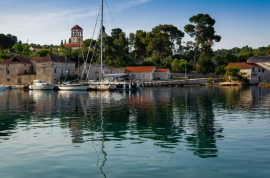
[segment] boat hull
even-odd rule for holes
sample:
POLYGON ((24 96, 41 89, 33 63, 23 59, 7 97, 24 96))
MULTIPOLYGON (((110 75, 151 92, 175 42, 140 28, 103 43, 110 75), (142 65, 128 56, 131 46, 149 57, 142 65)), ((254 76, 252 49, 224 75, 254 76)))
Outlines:
POLYGON ((61 90, 66 90, 81 91, 86 91, 88 89, 88 85, 60 85, 57 87, 61 90))
POLYGON ((53 90, 54 89, 54 85, 40 85, 42 86, 29 85, 29 89, 32 90, 53 90))
POLYGON ((92 82, 94 83, 90 83, 89 86, 89 90, 115 90, 116 88, 117 87, 113 84, 106 83, 92 82))

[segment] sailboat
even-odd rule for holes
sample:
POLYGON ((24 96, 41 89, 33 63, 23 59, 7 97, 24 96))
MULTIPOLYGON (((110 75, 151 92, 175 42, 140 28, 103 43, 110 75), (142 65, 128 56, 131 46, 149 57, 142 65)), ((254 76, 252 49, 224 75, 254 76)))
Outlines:
POLYGON ((115 90, 116 88, 116 87, 113 82, 103 80, 103 0, 101 0, 101 28, 100 32, 101 46, 100 44, 101 50, 100 48, 101 54, 101 59, 100 72, 99 81, 89 81, 89 89, 92 90, 115 90))
MULTIPOLYGON (((61 90, 66 90, 81 91, 85 91, 87 90, 89 85, 84 83, 79 83, 79 78, 76 79, 76 80, 65 82, 61 85, 58 85, 58 88, 61 90)), ((78 55, 78 63, 79 61, 79 53, 78 55)), ((80 45, 80 42, 79 43, 80 45)))

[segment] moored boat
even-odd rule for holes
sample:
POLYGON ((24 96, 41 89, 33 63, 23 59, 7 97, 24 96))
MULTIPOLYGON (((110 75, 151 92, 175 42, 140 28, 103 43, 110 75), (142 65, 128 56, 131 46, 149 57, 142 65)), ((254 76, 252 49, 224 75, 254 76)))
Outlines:
POLYGON ((46 80, 44 79, 39 79, 37 80, 33 80, 33 85, 29 85, 29 89, 32 90, 53 90, 53 89, 55 85, 51 83, 46 82, 46 80))
POLYGON ((4 85, 0 85, 0 90, 2 90, 6 89, 6 86, 4 85))
POLYGON ((85 84, 64 84, 56 86, 61 90, 69 90, 80 91, 84 91, 82 90, 86 91, 87 90, 89 85, 85 84))

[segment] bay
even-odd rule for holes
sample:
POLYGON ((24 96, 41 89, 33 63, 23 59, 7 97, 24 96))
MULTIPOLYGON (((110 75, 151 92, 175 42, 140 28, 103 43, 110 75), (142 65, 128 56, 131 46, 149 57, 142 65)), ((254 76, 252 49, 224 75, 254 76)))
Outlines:
POLYGON ((268 177, 270 173, 270 88, 254 86, 210 87, 147 88, 136 91, 90 92, 60 91, 30 91, 12 90, 0 91, 0 177, 10 178, 29 177, 139 177, 268 177))

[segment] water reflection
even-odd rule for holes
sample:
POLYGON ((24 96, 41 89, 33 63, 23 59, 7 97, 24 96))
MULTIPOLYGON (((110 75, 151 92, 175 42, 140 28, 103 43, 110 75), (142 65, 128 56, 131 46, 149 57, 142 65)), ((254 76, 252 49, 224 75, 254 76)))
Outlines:
MULTIPOLYGON (((194 154, 202 158, 213 158, 218 156, 218 151, 217 140, 224 137, 222 124, 219 120, 221 116, 226 119, 226 114, 240 108, 247 112, 247 117, 253 117, 249 113, 255 112, 257 108, 269 108, 270 94, 270 89, 256 86, 249 87, 193 87, 171 88, 144 89, 139 91, 116 92, 89 92, 83 91, 79 92, 69 91, 19 91, 21 90, 0 91, 0 141, 10 139, 12 134, 17 132, 18 128, 25 127, 28 129, 42 127, 58 127, 70 130, 71 142, 75 144, 98 141, 102 143, 100 152, 103 156, 103 160, 100 167, 101 171, 105 164, 107 154, 104 150, 105 148, 104 143, 111 141, 123 141, 128 140, 132 144, 143 144, 150 140, 154 141, 154 146, 164 148, 166 152, 175 153, 176 149, 183 145, 194 154)), ((269 116, 269 111, 265 111, 256 113, 256 114, 269 116)))

